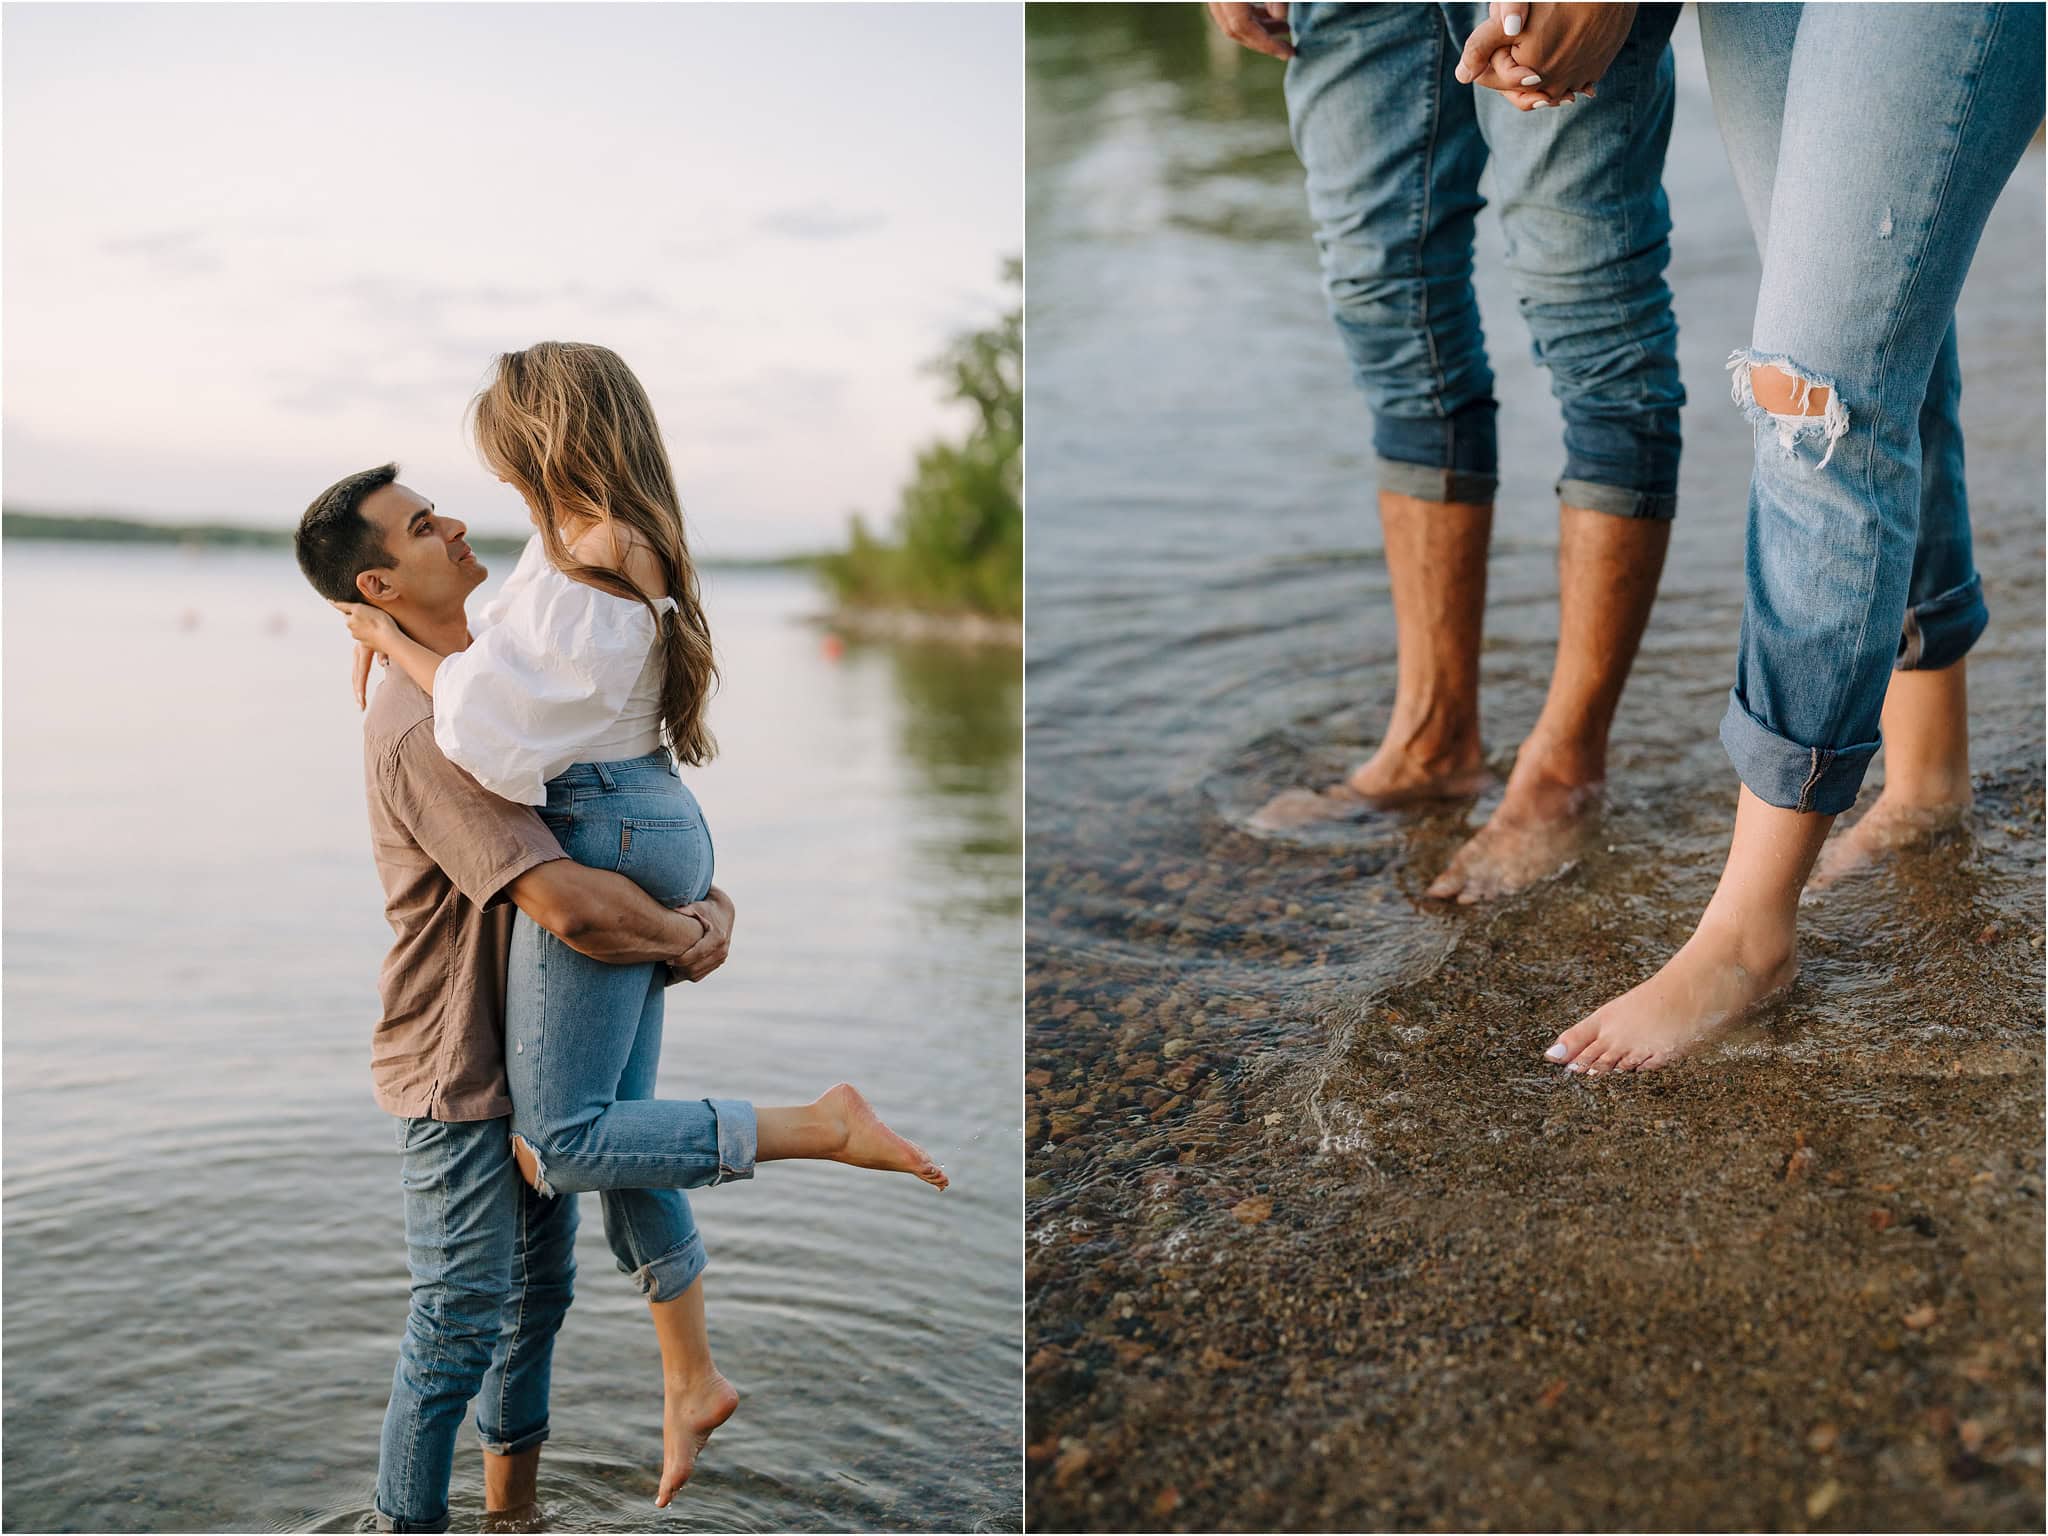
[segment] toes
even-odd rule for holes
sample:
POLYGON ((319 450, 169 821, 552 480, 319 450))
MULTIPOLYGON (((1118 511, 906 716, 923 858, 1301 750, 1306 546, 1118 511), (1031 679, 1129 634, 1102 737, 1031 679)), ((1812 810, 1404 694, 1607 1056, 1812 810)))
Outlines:
POLYGON ((1595 1016, 1590 1016, 1561 1034, 1545 1053, 1548 1059, 1562 1063, 1571 1063, 1584 1050, 1596 1041, 1599 1031, 1595 1016))

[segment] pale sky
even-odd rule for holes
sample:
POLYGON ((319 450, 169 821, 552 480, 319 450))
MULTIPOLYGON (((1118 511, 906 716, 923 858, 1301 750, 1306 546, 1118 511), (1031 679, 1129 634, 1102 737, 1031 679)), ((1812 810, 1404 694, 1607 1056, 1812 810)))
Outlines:
POLYGON ((668 441, 697 550, 718 556, 831 546, 853 508, 886 523, 918 445, 959 425, 921 366, 955 330, 989 321, 1005 303, 999 263, 1022 246, 1021 15, 1015 4, 11 4, 1 7, 0 335, 4 335, 4 497, 10 507, 289 527, 315 493, 346 472, 396 458, 407 482, 483 532, 525 533, 524 505, 478 466, 461 418, 496 353, 544 339, 600 342, 619 351, 647 387, 668 441))

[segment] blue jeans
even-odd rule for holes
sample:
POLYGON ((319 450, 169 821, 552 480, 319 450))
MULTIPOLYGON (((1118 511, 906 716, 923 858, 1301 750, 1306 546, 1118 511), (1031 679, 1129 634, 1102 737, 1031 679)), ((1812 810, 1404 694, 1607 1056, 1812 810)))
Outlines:
POLYGON ((507 1122, 503 1117, 473 1122, 442 1122, 421 1118, 397 1120, 411 1285, 409 1314, 381 1436, 376 1506, 381 1530, 435 1532, 448 1528, 447 1498, 457 1430, 472 1399, 478 1399, 478 1430, 485 1449, 500 1454, 520 1453, 547 1439, 552 1348, 573 1292, 576 1203, 544 1200, 526 1187, 510 1154, 507 1122))
POLYGON ((2043 9, 2039 4, 1702 4, 1699 26, 1718 117, 1764 263, 1749 344, 1731 356, 1735 396, 1756 427, 1746 546, 1747 595, 1736 676, 1720 733, 1743 784, 1779 808, 1830 814, 1849 809, 1878 746, 1881 707, 1895 667, 1944 668, 1965 655, 1989 621, 1970 551, 1954 309, 1988 215, 2043 114, 2043 9), (1756 404, 1751 373, 1763 366, 1831 393, 1824 415, 1774 414, 1756 404))
MULTIPOLYGON (((619 1265, 653 1301, 674 1300, 695 1281, 707 1263, 704 1247, 682 1189, 752 1176, 757 1132, 752 1105, 735 1099, 663 1100, 654 1098, 667 975, 657 964, 612 965, 584 956, 521 914, 515 921, 507 984, 507 1072, 514 1105, 513 1128, 536 1152, 544 1195, 602 1191, 605 1235, 619 1265)), ((702 900, 712 884, 713 851, 701 810, 664 751, 634 759, 574 765, 549 782, 541 815, 569 857, 587 866, 621 872, 666 906, 702 900)))
POLYGON ((1330 309, 1372 413, 1380 488, 1426 500, 1490 503, 1497 485, 1496 400, 1471 275, 1481 170, 1493 158, 1509 267, 1538 362, 1547 369, 1564 418, 1565 462, 1556 493, 1568 505, 1618 515, 1668 519, 1675 513, 1683 401, 1666 270, 1670 219, 1660 179, 1673 116, 1673 70, 1668 44, 1679 6, 1645 5, 1593 101, 1523 115, 1495 91, 1458 84, 1453 74, 1464 40, 1487 13, 1484 4, 1308 4, 1288 10, 1297 56, 1287 64, 1286 93, 1295 146, 1303 162, 1330 309))

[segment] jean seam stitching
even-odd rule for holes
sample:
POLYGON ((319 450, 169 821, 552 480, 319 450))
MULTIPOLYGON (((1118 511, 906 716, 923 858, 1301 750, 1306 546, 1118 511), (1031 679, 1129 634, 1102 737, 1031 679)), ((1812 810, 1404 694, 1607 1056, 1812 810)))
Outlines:
POLYGON ((1430 77, 1430 121, 1425 143, 1420 189, 1421 199, 1415 245, 1418 323, 1427 344, 1434 392, 1433 405, 1448 434, 1450 422, 1445 407, 1447 384, 1434 334, 1430 326, 1426 244, 1429 232, 1434 168, 1441 129, 1442 78, 1448 29, 1442 22, 1434 29, 1435 58, 1430 77))
MULTIPOLYGON (((1963 106, 1926 228, 1930 231, 1935 228, 1951 188, 1965 128, 1981 94, 1978 85, 1984 59, 2003 13, 1993 6, 1974 55, 1963 106)), ((1877 353, 1878 363, 1873 384, 1872 401, 1882 400, 1893 349, 1926 265, 1923 260, 1914 262, 1912 272, 1877 353)), ((1850 656, 1859 655, 1868 633, 1876 582, 1875 548, 1865 563, 1871 588, 1863 603, 1863 616, 1850 656)), ((1874 479, 1878 455, 1874 450, 1875 422, 1870 429, 1871 446, 1866 448, 1862 480, 1864 505, 1877 509, 1874 479)), ((1924 257, 1929 237, 1923 233, 1918 243, 1918 253, 1924 257)), ((1915 513, 1916 539, 1919 519, 1916 496, 1915 513)), ((1873 540, 1881 517, 1873 522, 1873 540)))

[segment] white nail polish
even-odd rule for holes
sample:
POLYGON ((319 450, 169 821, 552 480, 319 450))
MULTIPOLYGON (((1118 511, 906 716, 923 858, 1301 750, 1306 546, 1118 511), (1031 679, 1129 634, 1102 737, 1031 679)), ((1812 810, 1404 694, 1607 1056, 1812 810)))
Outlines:
POLYGON ((1518 36, 1522 29, 1523 23, 1522 17, 1517 13, 1511 13, 1503 19, 1503 30, 1507 36, 1512 37, 1518 36))
POLYGON ((1547 100, 1540 100, 1532 104, 1532 110, 1553 107, 1553 103, 1547 100))
POLYGON ((1540 84, 1542 80, 1542 76, 1532 73, 1527 75, 1522 79, 1521 84, 1526 87, 1540 84))
POLYGON ((1545 1053, 1546 1057, 1551 1060, 1562 1060, 1566 1054, 1566 1049, 1561 1042, 1553 1044, 1545 1053))

